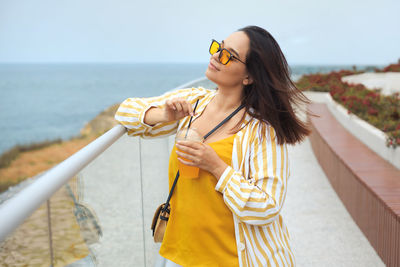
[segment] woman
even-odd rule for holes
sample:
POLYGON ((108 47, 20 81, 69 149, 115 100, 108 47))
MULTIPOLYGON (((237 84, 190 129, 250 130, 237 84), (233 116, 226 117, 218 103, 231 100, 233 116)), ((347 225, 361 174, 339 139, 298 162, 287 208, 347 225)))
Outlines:
POLYGON ((296 115, 292 106, 308 101, 290 80, 287 62, 276 41, 266 30, 255 26, 250 26, 233 33, 220 43, 213 41, 210 47, 211 58, 206 74, 207 78, 218 85, 218 90, 209 90, 201 88, 184 89, 151 98, 129 98, 122 103, 116 114, 115 118, 128 129, 128 136, 159 137, 174 134, 179 129, 188 125, 190 115, 193 115, 192 126, 203 136, 241 105, 245 107, 202 143, 183 141, 178 142, 171 153, 169 173, 170 188, 175 177, 178 161, 201 169, 197 179, 180 179, 171 199, 171 214, 160 251, 161 255, 174 263, 184 266, 295 266, 295 261, 289 242, 289 234, 280 214, 285 198, 289 173, 288 156, 286 145, 299 142, 310 133, 306 126, 296 115), (193 107, 196 100, 200 100, 194 115, 193 107))

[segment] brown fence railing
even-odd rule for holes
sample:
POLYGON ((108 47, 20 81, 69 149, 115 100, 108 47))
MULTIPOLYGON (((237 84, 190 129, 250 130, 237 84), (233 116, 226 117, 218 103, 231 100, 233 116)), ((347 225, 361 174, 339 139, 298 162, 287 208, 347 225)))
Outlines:
POLYGON ((325 104, 318 104, 314 103, 309 106, 310 111, 321 117, 309 117, 312 129, 310 139, 315 155, 333 187, 350 214, 376 251, 386 265, 396 267, 400 266, 400 171, 388 162, 381 158, 347 131, 331 114, 325 104))

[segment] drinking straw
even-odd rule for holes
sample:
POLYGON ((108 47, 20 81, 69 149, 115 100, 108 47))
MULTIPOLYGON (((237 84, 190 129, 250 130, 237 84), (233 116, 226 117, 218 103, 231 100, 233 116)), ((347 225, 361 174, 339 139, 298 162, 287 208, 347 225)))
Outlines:
MULTIPOLYGON (((190 119, 187 130, 185 136, 185 140, 187 137, 187 136, 189 129, 191 125, 193 116, 191 116, 190 119)), ((194 115, 196 110, 199 100, 198 98, 195 104, 194 111, 193 109, 193 113, 194 115)))

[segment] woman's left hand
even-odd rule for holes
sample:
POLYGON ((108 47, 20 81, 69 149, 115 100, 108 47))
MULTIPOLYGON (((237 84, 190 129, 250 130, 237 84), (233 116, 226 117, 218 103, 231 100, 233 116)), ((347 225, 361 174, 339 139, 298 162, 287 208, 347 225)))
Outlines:
POLYGON ((218 180, 228 166, 217 154, 210 146, 204 143, 189 141, 177 141, 176 146, 180 151, 177 150, 178 159, 180 162, 189 166, 194 166, 207 171, 214 175, 218 180))

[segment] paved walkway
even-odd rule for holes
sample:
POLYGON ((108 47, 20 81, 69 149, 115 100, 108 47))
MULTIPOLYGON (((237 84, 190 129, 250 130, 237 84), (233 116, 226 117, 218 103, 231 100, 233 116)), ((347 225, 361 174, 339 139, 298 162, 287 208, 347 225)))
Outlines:
POLYGON ((366 87, 370 89, 380 89, 382 94, 386 95, 390 95, 396 92, 400 92, 400 72, 395 72, 375 73, 367 72, 369 73, 364 73, 346 76, 342 77, 342 81, 347 82, 351 84, 362 84, 366 87))
POLYGON ((291 172, 285 206, 282 212, 291 235, 298 266, 319 266, 330 267, 349 266, 353 267, 378 266, 385 266, 381 260, 355 223, 336 194, 314 156, 310 143, 308 139, 303 143, 289 149, 291 172))
MULTIPOLYGON (((91 246, 99 266, 154 266, 159 246, 152 241, 150 227, 154 209, 167 197, 167 171, 169 152, 171 148, 171 139, 146 140, 124 136, 81 172, 84 191, 84 201, 95 209, 104 233, 101 243, 91 246)), ((283 215, 290 232, 298 266, 352 266, 385 266, 351 218, 333 190, 313 154, 308 139, 303 144, 290 148, 291 176, 283 215)))

